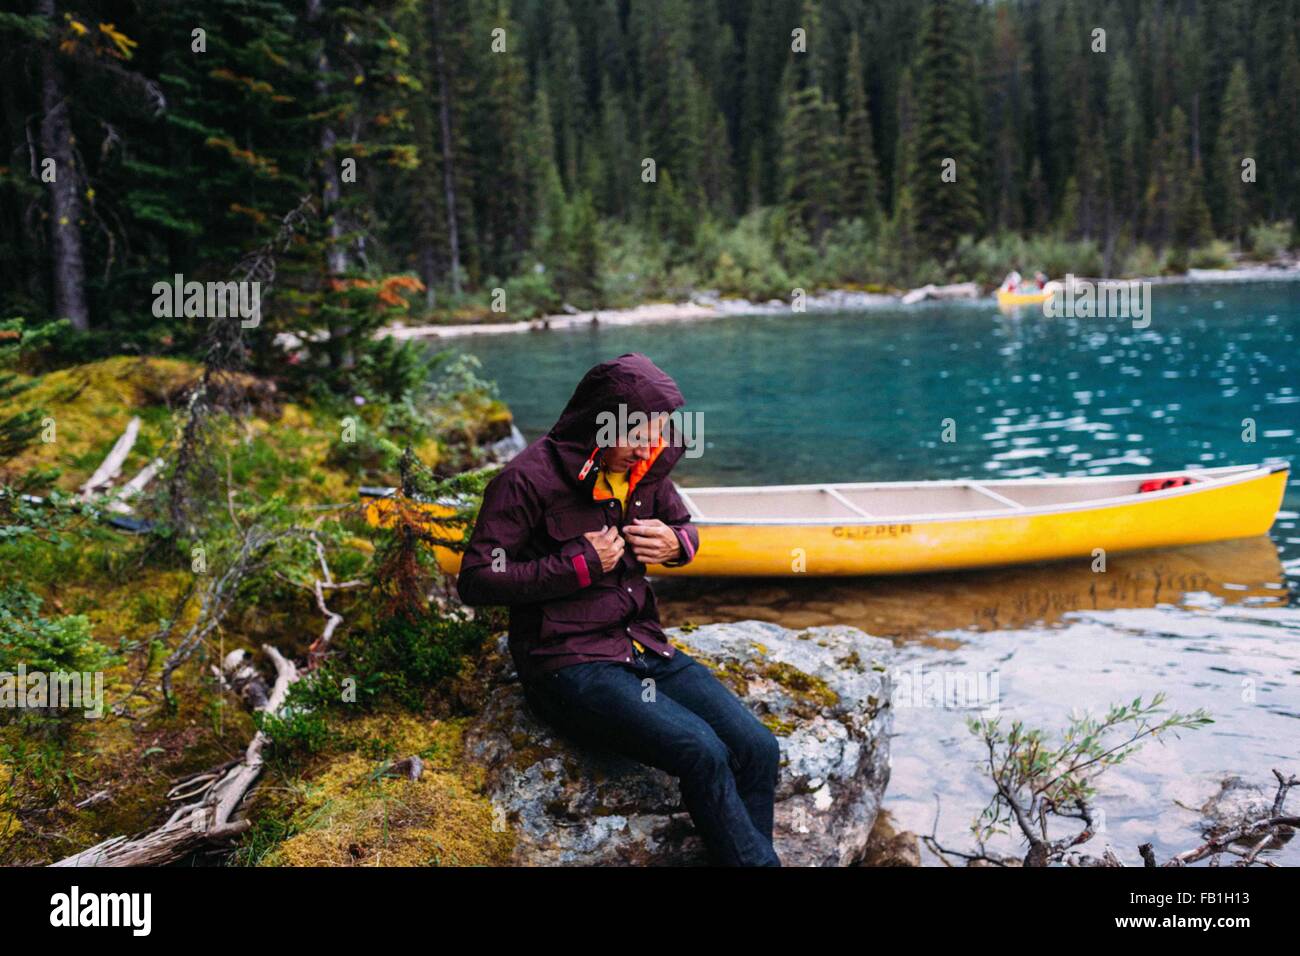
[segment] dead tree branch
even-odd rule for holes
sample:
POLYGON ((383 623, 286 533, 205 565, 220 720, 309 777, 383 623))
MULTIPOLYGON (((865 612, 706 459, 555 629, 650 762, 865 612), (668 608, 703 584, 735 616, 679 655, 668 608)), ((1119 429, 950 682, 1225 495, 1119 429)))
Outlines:
MULTIPOLYGON (((251 825, 248 820, 234 818, 240 805, 262 771, 264 764, 263 752, 270 738, 259 729, 249 743, 242 758, 213 775, 187 780, 186 796, 202 795, 199 800, 180 806, 163 826, 137 838, 115 837, 58 862, 53 866, 123 866, 162 865, 181 858, 206 844, 240 835, 251 825)), ((276 679, 261 712, 276 715, 284 705, 290 688, 300 677, 297 668, 271 645, 263 645, 263 650, 276 666, 276 679)))
POLYGON ((141 426, 140 418, 132 417, 123 432, 101 464, 87 481, 82 484, 78 492, 83 500, 88 501, 96 494, 104 490, 120 475, 122 468, 138 437, 141 426))

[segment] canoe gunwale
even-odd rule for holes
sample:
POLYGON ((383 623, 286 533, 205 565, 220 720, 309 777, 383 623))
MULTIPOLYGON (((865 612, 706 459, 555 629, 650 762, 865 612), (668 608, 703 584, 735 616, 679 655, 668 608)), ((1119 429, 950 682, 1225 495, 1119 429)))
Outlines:
MULTIPOLYGON (((798 526, 892 525, 1034 517, 1049 514, 1068 513, 1155 502, 1204 492, 1265 478, 1278 472, 1291 470, 1289 462, 1282 461, 1250 466, 1228 466, 1206 469, 1184 469, 1168 472, 1056 478, 1002 479, 987 481, 952 479, 918 482, 838 483, 774 486, 740 486, 679 489, 697 526, 798 526), (827 517, 708 518, 691 495, 703 492, 785 493, 799 491, 829 491, 839 489, 887 490, 891 488, 965 488, 981 491, 983 485, 1069 484, 1126 480, 1142 481, 1191 475, 1199 479, 1196 483, 1174 488, 1078 501, 1029 506, 1016 504, 995 509, 891 515, 847 515, 827 517)), ((856 512, 862 509, 850 505, 856 512)))

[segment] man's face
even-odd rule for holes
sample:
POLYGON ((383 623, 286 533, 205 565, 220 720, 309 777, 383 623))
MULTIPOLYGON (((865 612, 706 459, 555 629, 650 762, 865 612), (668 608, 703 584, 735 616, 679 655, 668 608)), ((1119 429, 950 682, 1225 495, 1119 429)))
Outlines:
POLYGON ((668 417, 667 413, 658 413, 649 417, 649 421, 629 430, 627 436, 616 445, 605 450, 603 458, 603 466, 608 472, 619 473, 626 472, 635 462, 648 460, 661 441, 668 417))

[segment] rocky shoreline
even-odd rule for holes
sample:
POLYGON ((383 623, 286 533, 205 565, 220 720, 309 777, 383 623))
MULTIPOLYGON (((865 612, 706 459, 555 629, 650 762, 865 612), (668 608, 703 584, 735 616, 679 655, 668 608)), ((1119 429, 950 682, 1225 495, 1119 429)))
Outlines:
MULTIPOLYGON (((688 322, 744 315, 778 314, 792 312, 792 304, 781 299, 757 300, 726 297, 704 290, 684 302, 643 304, 631 308, 576 311, 520 321, 386 326, 376 334, 397 339, 435 339, 545 331, 564 331, 597 326, 614 327, 661 323, 688 322)), ((866 311, 878 308, 918 304, 926 301, 962 299, 976 301, 984 297, 974 282, 941 286, 926 286, 894 294, 838 289, 805 296, 803 308, 811 312, 866 311)), ((1191 269, 1179 276, 1140 277, 1128 280, 1163 285, 1289 280, 1300 279, 1300 262, 1279 266, 1257 265, 1228 269, 1191 269)))

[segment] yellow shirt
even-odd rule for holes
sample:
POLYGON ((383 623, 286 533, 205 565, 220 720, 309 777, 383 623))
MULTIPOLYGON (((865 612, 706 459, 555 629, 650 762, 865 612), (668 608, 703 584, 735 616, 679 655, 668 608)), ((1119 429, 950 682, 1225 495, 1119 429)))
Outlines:
MULTIPOLYGON (((619 501, 625 514, 629 493, 629 476, 627 472, 617 473, 612 473, 602 469, 599 474, 597 485, 610 496, 619 501)), ((633 638, 632 642, 639 652, 645 652, 645 647, 633 638)))
POLYGON ((629 477, 627 472, 619 473, 611 473, 602 469, 599 474, 598 484, 601 488, 619 501, 625 512, 629 491, 629 477))

